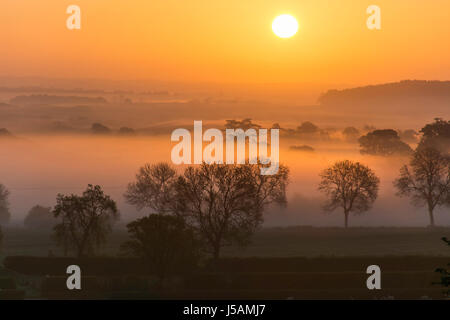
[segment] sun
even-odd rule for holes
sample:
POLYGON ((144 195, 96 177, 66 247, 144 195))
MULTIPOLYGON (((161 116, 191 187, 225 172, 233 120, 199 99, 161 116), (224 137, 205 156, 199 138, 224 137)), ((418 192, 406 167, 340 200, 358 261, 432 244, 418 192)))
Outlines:
POLYGON ((293 36, 297 33, 298 29, 298 24, 296 19, 292 16, 287 14, 282 14, 284 15, 277 16, 274 20, 272 24, 272 29, 275 34, 279 37, 284 38, 289 38, 293 36))

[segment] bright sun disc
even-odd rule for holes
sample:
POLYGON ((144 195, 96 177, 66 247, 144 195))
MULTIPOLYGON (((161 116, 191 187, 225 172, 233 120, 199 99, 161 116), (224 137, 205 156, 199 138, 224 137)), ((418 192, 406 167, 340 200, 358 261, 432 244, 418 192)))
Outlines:
POLYGON ((283 38, 287 38, 291 37, 296 34, 298 29, 298 25, 297 21, 293 16, 286 14, 279 16, 275 18, 272 24, 272 29, 275 34, 279 37, 283 38))

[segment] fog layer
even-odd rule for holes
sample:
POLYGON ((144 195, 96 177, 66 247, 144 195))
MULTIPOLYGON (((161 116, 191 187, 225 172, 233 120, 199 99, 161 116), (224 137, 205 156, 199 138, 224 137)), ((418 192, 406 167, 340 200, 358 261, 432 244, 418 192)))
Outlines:
MULTIPOLYGON (((54 206, 57 193, 81 193, 88 184, 99 184, 118 203, 123 223, 148 212, 144 211, 138 212, 124 202, 123 195, 128 183, 132 182, 139 167, 146 163, 154 163, 162 161, 170 162, 170 152, 173 145, 168 135, 153 137, 83 136, 52 136, 34 135, 0 141, 0 183, 4 184, 11 192, 10 198, 12 217, 12 223, 21 223, 29 209, 35 205, 54 206)), ((408 199, 396 197, 392 182, 397 177, 400 166, 408 162, 407 158, 389 158, 359 155, 358 144, 339 142, 318 142, 314 144, 315 152, 301 152, 289 150, 289 146, 295 143, 287 138, 281 137, 280 161, 291 169, 291 180, 288 190, 288 205, 287 209, 271 208, 265 213, 265 225, 334 225, 341 226, 343 222, 343 213, 338 211, 330 214, 322 212, 321 205, 323 199, 317 191, 320 171, 337 160, 349 159, 362 162, 372 168, 381 179, 379 197, 373 209, 359 216, 351 216, 350 226, 427 226, 428 218, 425 208, 415 208, 410 205, 408 199)), ((450 211, 446 208, 437 211, 436 220, 439 225, 448 225, 450 221, 450 211)), ((181 173, 183 168, 177 167, 181 173)))

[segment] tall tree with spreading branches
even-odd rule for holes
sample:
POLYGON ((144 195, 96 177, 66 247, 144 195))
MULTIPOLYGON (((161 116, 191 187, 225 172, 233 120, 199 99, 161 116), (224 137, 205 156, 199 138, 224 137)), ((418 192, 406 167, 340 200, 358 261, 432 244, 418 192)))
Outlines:
POLYGON ((135 206, 138 210, 149 209, 152 213, 163 214, 171 212, 171 208, 174 202, 175 192, 174 184, 178 177, 176 172, 168 163, 159 163, 153 165, 147 164, 140 168, 138 173, 136 175, 136 181, 128 185, 127 190, 124 195, 126 202, 135 206))
POLYGON ((74 250, 77 257, 89 255, 94 255, 97 249, 106 242, 106 236, 112 231, 112 225, 119 217, 119 213, 115 202, 107 195, 106 196, 100 186, 88 185, 88 188, 83 192, 82 196, 72 195, 67 196, 59 194, 56 200, 57 203, 53 211, 55 217, 61 222, 54 227, 54 237, 58 245, 63 246, 66 253, 71 250, 74 250))
POLYGON ((400 170, 400 177, 393 182, 398 191, 397 195, 402 197, 405 196, 410 197, 413 205, 420 207, 427 206, 431 226, 435 226, 434 211, 436 207, 450 204, 450 159, 439 151, 433 148, 422 147, 417 149, 413 155, 409 166, 405 165, 400 170))
POLYGON ((328 200, 324 206, 324 210, 331 212, 339 208, 343 209, 345 221, 345 228, 348 228, 348 219, 351 212, 356 214, 364 212, 370 209, 378 196, 379 184, 380 180, 370 168, 358 162, 354 162, 347 160, 336 162, 336 163, 323 171, 320 175, 321 179, 319 186, 319 190, 327 196, 328 200))
POLYGON ((188 167, 176 183, 177 204, 176 213, 182 215, 190 225, 194 226, 215 261, 219 258, 222 247, 233 244, 246 245, 254 232, 261 224, 263 220, 262 214, 264 210, 271 203, 286 205, 286 187, 288 183, 289 170, 281 164, 276 175, 261 175, 259 165, 243 165, 203 164, 197 167, 188 167))

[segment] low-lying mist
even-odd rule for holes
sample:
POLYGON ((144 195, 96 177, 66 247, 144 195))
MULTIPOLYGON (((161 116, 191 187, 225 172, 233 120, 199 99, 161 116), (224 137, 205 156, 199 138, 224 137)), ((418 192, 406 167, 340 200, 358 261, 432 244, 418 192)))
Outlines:
MULTIPOLYGON (((57 193, 69 194, 73 193, 80 194, 88 184, 98 184, 117 202, 121 213, 123 223, 146 214, 145 210, 139 212, 124 202, 123 195, 128 183, 133 181, 136 172, 144 163, 170 162, 170 154, 173 144, 167 134, 156 137, 146 136, 125 137, 113 136, 89 136, 85 135, 61 136, 30 135, 15 139, 0 140, 0 183, 4 184, 11 192, 10 199, 12 218, 11 224, 21 224, 29 209, 35 205, 54 206, 57 193)), ((408 162, 408 157, 380 157, 360 155, 358 143, 332 142, 315 141, 312 145, 316 151, 306 152, 288 149, 297 142, 281 137, 280 142, 280 161, 291 169, 291 180, 288 190, 288 205, 287 209, 271 208, 265 214, 265 226, 307 225, 326 226, 343 226, 343 213, 338 211, 330 214, 322 212, 321 206, 323 199, 317 190, 320 171, 338 160, 348 159, 362 162, 374 170, 381 180, 379 196, 372 210, 361 215, 350 217, 350 226, 425 226, 429 223, 426 208, 414 208, 406 198, 397 198, 392 182, 398 175, 400 166, 408 162)), ((450 213, 448 208, 437 210, 436 219, 438 225, 450 225, 450 213)), ((178 167, 180 172, 184 168, 178 167)))

